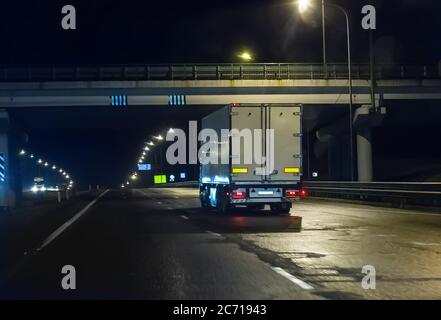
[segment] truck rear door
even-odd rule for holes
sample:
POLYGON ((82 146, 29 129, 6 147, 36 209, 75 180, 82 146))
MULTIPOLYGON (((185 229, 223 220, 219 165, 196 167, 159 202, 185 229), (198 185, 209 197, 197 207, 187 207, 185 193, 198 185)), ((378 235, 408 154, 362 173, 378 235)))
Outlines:
POLYGON ((268 128, 274 130, 274 147, 273 145, 274 155, 269 154, 271 153, 267 149, 267 157, 273 156, 274 170, 271 174, 267 176, 267 180, 284 182, 289 181, 299 181, 301 176, 301 165, 302 161, 301 156, 302 151, 301 138, 301 106, 274 106, 269 105, 267 109, 267 116, 266 123, 268 128))
MULTIPOLYGON (((245 150, 245 145, 250 143, 254 144, 254 129, 262 129, 264 124, 264 109, 260 106, 240 106, 240 107, 231 107, 231 129, 236 129, 244 134, 248 131, 252 135, 251 142, 246 142, 241 136, 240 145, 237 144, 238 140, 232 136, 231 161, 231 169, 232 181, 255 182, 264 180, 264 176, 256 174, 256 169, 262 167, 254 161, 254 156, 245 150), (246 158, 251 156, 251 163, 247 163, 246 158)), ((262 148, 263 146, 263 139, 258 142, 262 148)), ((233 136, 237 137, 238 133, 233 136)), ((252 149, 254 152, 254 147, 252 149)))

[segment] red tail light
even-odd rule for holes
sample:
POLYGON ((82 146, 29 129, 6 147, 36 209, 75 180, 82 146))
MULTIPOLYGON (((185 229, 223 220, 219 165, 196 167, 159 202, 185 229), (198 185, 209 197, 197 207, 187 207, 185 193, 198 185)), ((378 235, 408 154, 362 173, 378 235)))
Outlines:
POLYGON ((293 197, 297 197, 297 191, 291 190, 287 190, 286 193, 286 197, 290 197, 289 198, 293 197))
POLYGON ((242 191, 233 191, 232 195, 233 199, 245 199, 246 197, 246 192, 242 191))
POLYGON ((300 194, 302 197, 307 197, 308 195, 307 190, 303 189, 301 189, 300 194))

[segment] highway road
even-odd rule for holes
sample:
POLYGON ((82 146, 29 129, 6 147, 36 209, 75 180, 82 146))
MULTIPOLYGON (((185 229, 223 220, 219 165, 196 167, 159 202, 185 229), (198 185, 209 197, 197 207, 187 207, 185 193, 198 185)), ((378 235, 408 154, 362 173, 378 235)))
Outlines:
POLYGON ((77 196, 67 208, 58 209, 58 214, 47 214, 45 223, 28 224, 27 228, 34 232, 22 232, 8 245, 22 251, 20 255, 9 255, 11 262, 4 266, 0 280, 0 299, 441 299, 441 216, 433 212, 422 212, 312 199, 307 199, 295 204, 289 216, 271 216, 267 213, 240 212, 235 215, 221 215, 200 209, 196 189, 184 188, 112 190, 106 192, 77 196), (61 283, 64 276, 61 272, 64 265, 74 266, 76 271, 76 290, 63 290, 61 283), (376 289, 367 290, 362 287, 362 268, 368 264, 376 268, 376 289), (300 216, 303 228, 299 229, 300 216))

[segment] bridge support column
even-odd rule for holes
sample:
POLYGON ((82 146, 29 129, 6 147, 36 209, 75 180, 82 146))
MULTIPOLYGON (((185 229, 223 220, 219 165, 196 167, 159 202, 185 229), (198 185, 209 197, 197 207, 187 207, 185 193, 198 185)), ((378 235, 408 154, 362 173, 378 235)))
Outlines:
POLYGON ((381 123, 386 113, 386 108, 382 107, 378 112, 374 112, 370 105, 365 105, 356 109, 354 117, 354 127, 356 128, 357 160, 357 165, 358 181, 363 182, 370 182, 374 180, 373 167, 372 142, 372 127, 379 126, 381 123))
POLYGON ((15 206, 16 202, 16 195, 14 190, 11 172, 10 147, 10 122, 8 113, 4 110, 0 110, 0 209, 7 209, 15 206))
POLYGON ((371 132, 371 128, 367 127, 368 128, 360 128, 357 133, 356 141, 357 145, 357 161, 358 181, 369 182, 373 181, 373 168, 372 151, 371 132))

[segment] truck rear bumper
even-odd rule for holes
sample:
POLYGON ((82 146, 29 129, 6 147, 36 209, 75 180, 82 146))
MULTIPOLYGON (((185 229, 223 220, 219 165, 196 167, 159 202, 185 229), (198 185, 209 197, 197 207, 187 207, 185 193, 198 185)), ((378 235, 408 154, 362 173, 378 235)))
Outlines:
POLYGON ((291 202, 295 202, 299 200, 299 198, 249 198, 245 199, 232 199, 230 204, 234 205, 259 204, 267 204, 276 203, 291 202))

